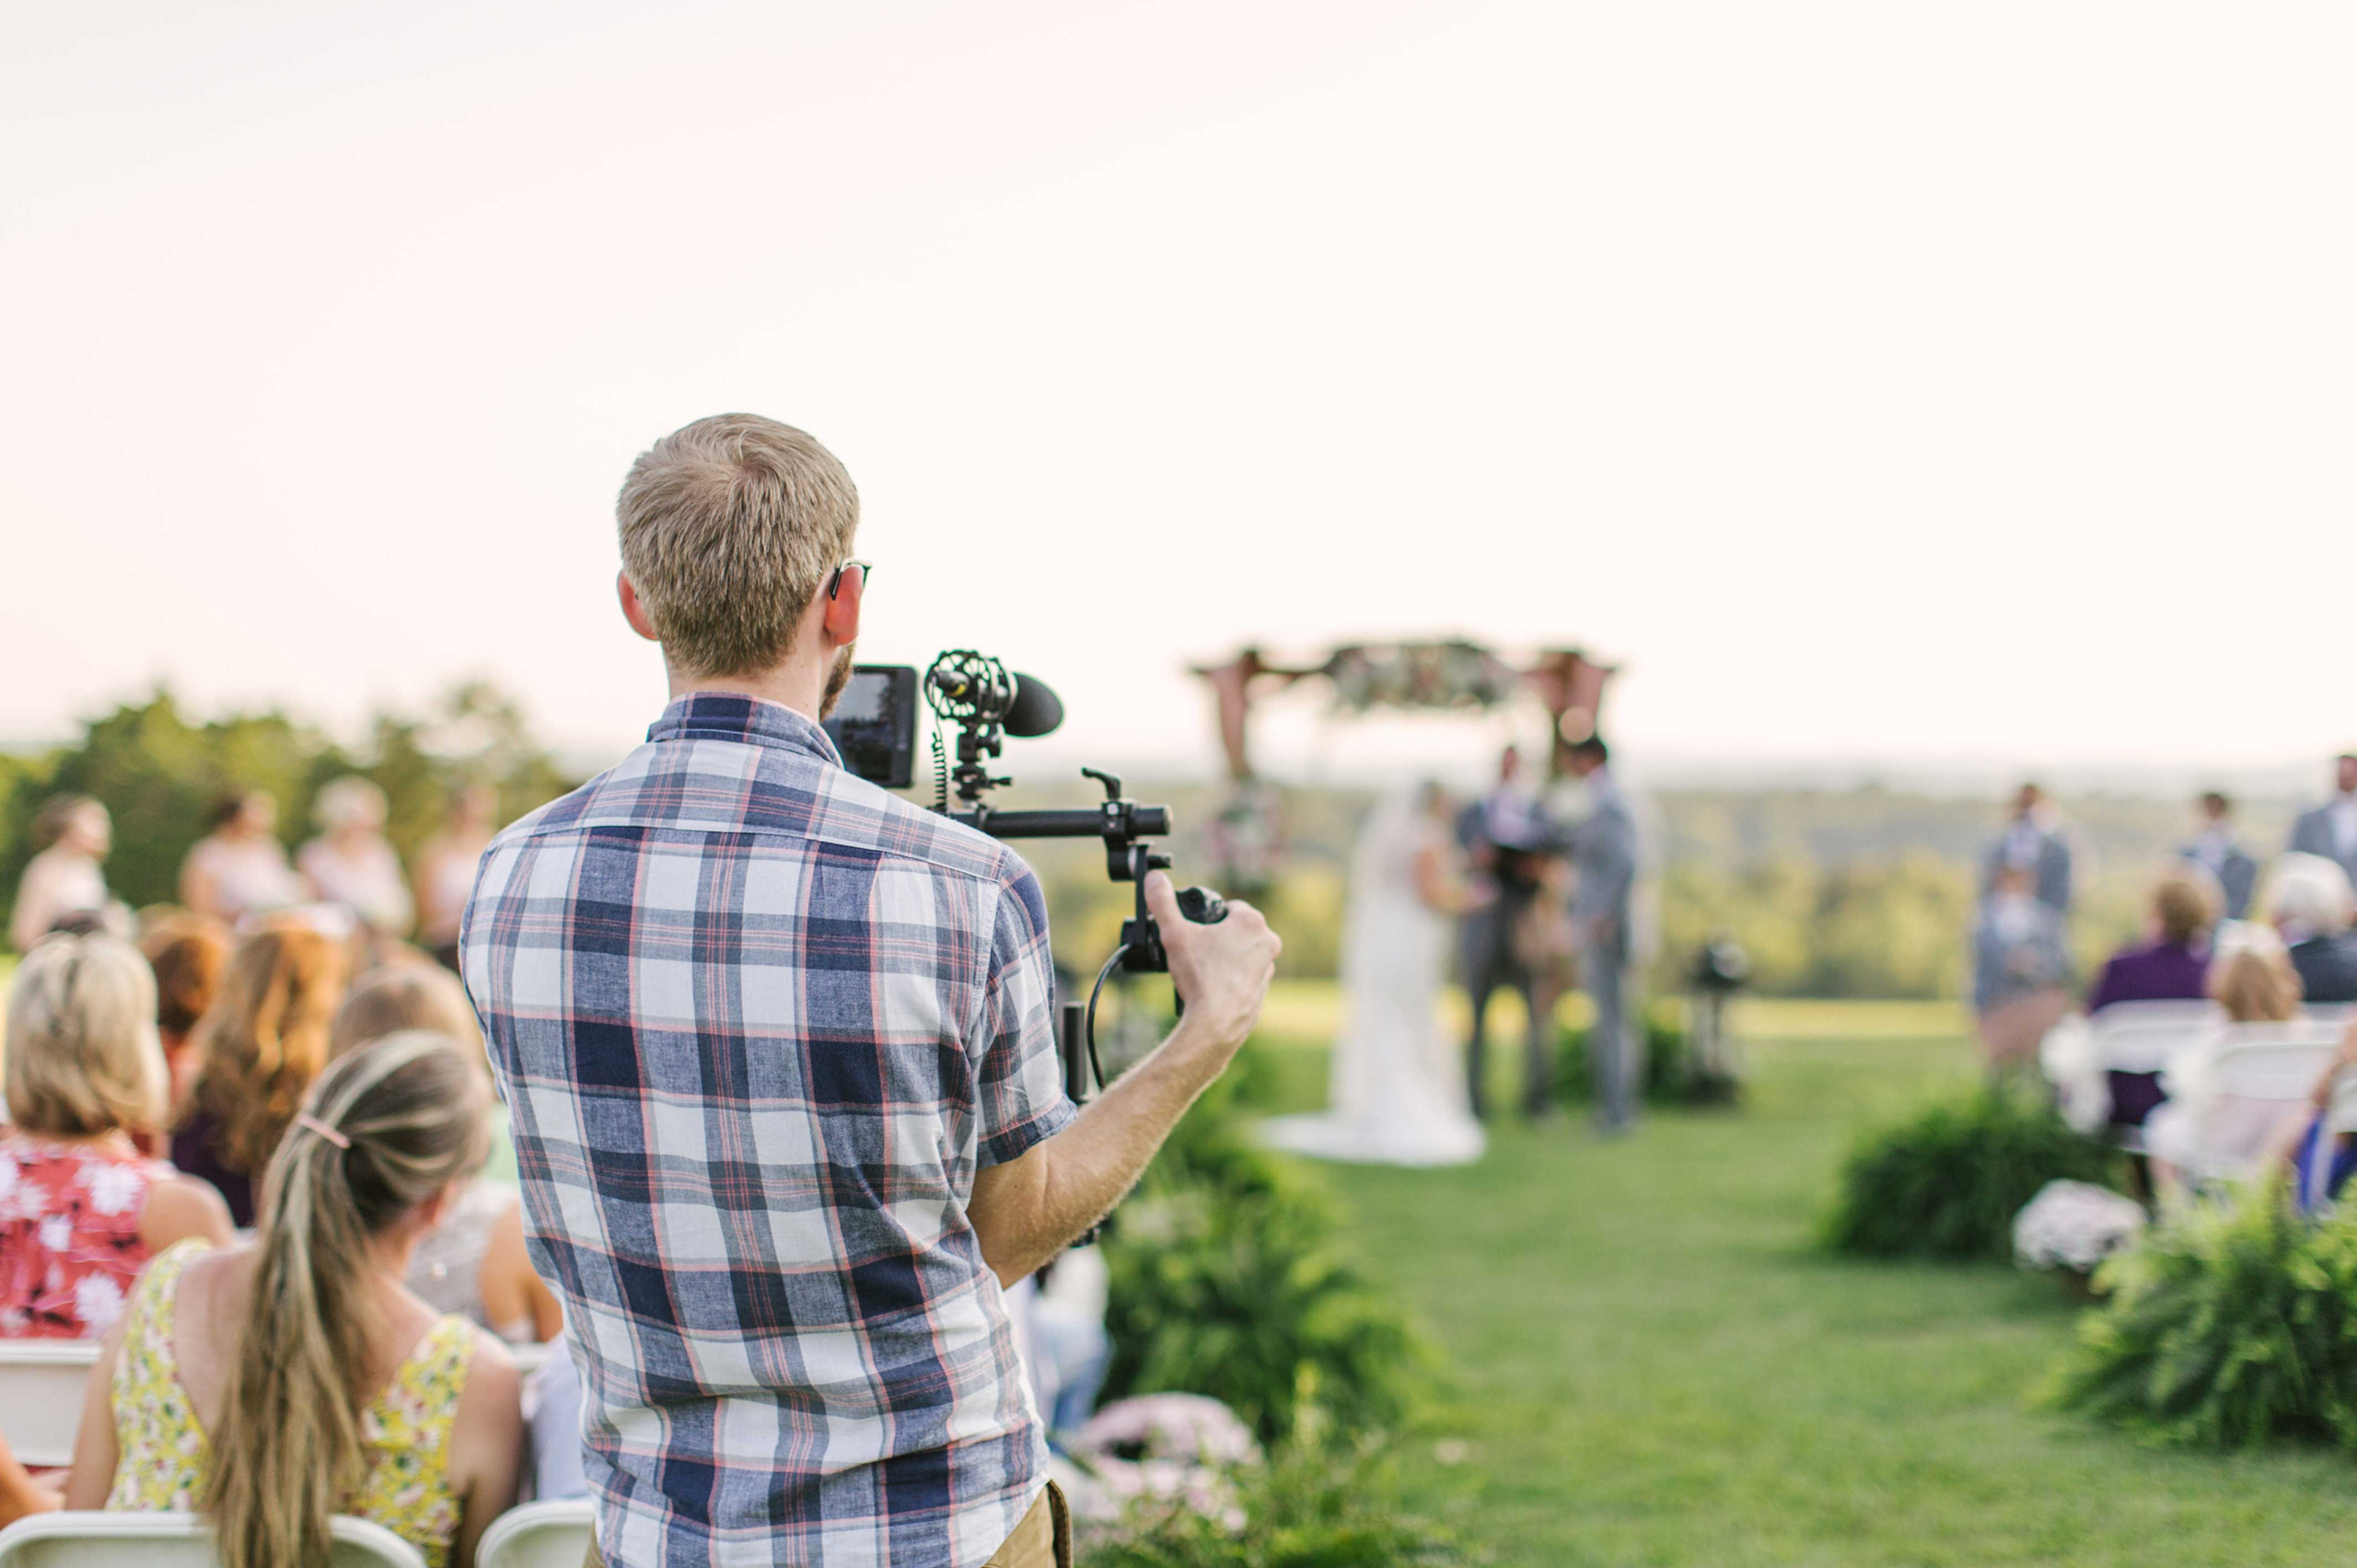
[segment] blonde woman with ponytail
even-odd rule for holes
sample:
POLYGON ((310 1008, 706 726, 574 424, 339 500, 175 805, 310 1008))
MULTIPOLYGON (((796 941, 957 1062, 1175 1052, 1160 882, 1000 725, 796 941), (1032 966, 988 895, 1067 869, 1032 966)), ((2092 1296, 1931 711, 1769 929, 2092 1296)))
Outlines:
POLYGON ((415 1031, 390 1036, 335 1062, 320 1075, 268 1167, 257 1239, 226 1251, 179 1246, 151 1265, 92 1377, 66 1500, 71 1508, 196 1509, 214 1522, 223 1568, 286 1568, 328 1562, 329 1518, 342 1512, 371 1519, 410 1540, 434 1568, 470 1568, 482 1527, 514 1501, 521 1436, 517 1374, 503 1345, 459 1317, 437 1315, 401 1284, 412 1253, 485 1158, 491 1100, 482 1075, 445 1036, 415 1031))

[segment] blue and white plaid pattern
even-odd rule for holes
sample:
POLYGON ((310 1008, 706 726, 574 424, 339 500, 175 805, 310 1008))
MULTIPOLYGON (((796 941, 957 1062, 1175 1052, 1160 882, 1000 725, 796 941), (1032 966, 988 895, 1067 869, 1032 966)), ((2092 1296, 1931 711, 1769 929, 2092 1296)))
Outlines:
POLYGON ((463 930, 463 967, 511 1112, 534 1259, 561 1294, 584 1378, 587 1460, 606 1555, 633 1567, 825 1563, 826 1568, 935 1568, 983 1562, 1014 1528, 1044 1483, 1044 1441, 997 1285, 965 1214, 977 1168, 1012 1159, 1072 1120, 1056 1054, 1045 905, 1036 877, 1011 850, 845 773, 824 731, 793 710, 738 697, 700 695, 674 703, 621 765, 502 832, 483 859, 463 930))

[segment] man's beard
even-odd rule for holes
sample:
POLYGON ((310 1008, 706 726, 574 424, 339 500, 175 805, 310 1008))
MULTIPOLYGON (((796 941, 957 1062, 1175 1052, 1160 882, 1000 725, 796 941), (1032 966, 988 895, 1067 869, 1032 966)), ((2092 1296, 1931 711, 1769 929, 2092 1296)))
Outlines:
POLYGON ((843 646, 829 676, 819 704, 819 717, 823 720, 831 715, 844 691, 853 673, 856 643, 843 646))

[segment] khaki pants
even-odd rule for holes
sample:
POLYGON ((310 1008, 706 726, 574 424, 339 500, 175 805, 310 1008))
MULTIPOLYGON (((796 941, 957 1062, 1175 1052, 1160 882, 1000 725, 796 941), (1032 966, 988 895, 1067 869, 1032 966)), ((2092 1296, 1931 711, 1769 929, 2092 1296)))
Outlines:
MULTIPOLYGON (((1060 1489, 1051 1481, 1009 1537, 990 1558, 983 1568, 1073 1568, 1072 1529, 1067 1505, 1060 1489)), ((606 1568, 605 1561, 593 1540, 583 1568, 606 1568)))

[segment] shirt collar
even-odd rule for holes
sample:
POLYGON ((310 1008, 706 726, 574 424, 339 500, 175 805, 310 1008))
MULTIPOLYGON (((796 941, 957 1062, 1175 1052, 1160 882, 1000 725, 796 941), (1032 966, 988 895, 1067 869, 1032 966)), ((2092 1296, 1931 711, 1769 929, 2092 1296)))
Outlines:
POLYGON ((839 768, 843 764, 835 745, 819 723, 801 713, 783 705, 738 694, 702 692, 691 694, 672 703, 646 733, 649 743, 690 739, 708 739, 772 747, 802 752, 839 768))

